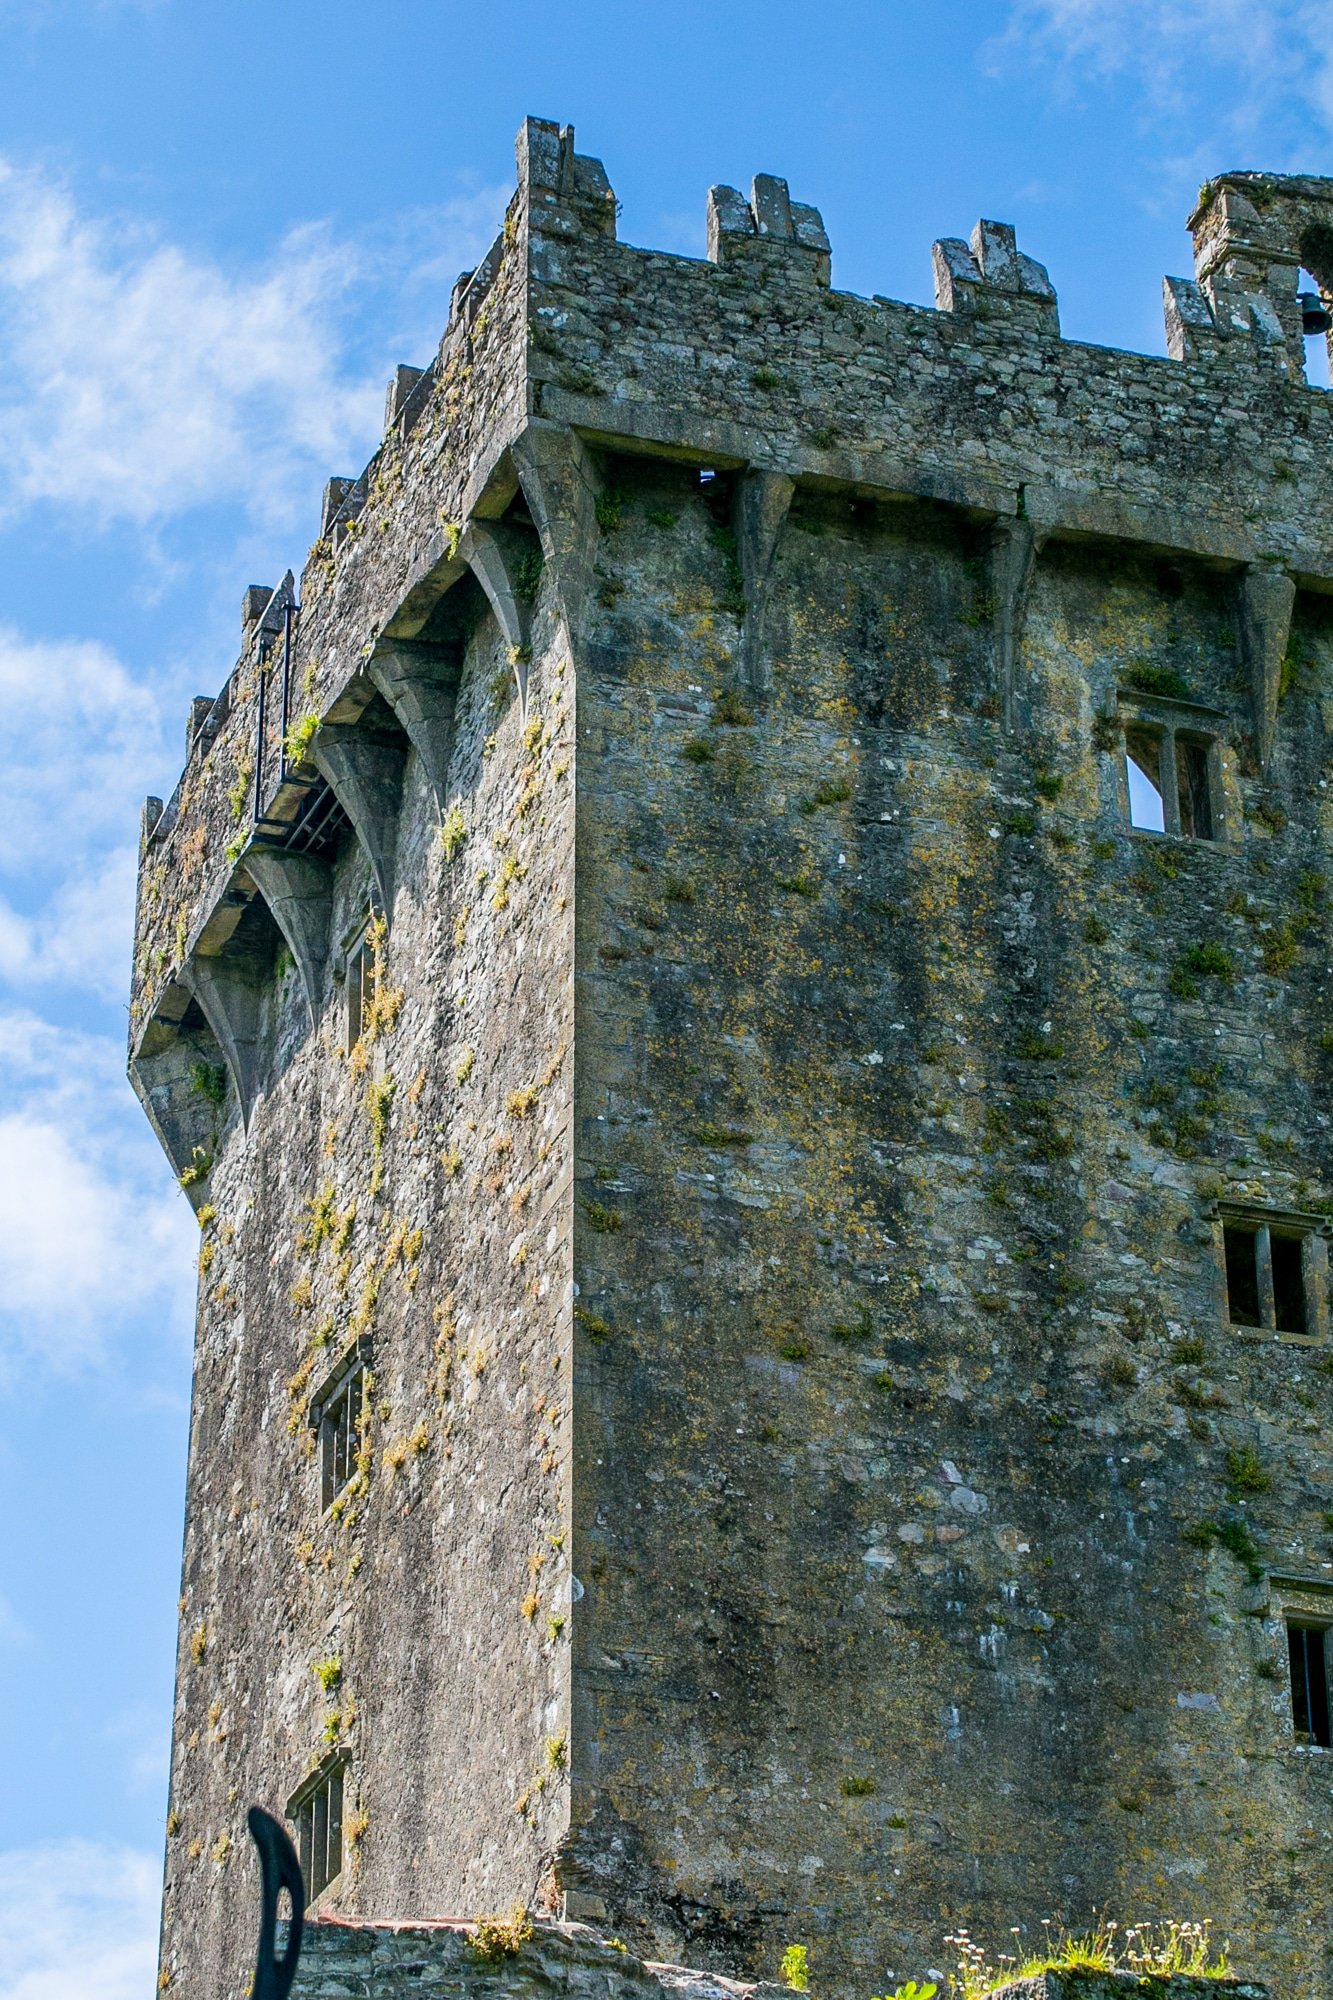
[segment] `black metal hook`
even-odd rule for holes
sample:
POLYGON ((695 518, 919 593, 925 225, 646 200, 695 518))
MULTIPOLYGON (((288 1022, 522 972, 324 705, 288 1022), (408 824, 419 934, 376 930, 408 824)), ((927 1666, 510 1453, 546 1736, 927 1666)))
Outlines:
POLYGON ((293 1982, 302 1943, 305 1895, 303 1877, 296 1851, 282 1823, 256 1805, 248 1811, 247 1824, 259 1856, 261 1872, 261 1913, 257 1960, 250 2000, 286 2000, 293 1982), (278 1897, 284 1887, 291 1900, 291 1916, 286 1951, 280 1959, 275 1950, 278 1897))

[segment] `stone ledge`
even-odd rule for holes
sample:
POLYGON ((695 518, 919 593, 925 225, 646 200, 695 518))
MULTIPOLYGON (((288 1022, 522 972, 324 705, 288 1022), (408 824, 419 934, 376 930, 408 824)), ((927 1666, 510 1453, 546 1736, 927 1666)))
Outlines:
POLYGON ((317 1920, 307 1924, 291 2000, 415 2000, 415 1996, 457 1996, 457 2000, 533 2000, 556 1994, 599 2000, 652 2000, 666 1992, 681 2000, 789 2000, 787 1987, 769 1983, 748 1983, 672 1965, 644 1962, 582 1924, 535 1921, 532 1938, 515 1954, 495 1960, 482 1959, 470 1942, 471 1925, 455 1919, 404 1923, 317 1920))

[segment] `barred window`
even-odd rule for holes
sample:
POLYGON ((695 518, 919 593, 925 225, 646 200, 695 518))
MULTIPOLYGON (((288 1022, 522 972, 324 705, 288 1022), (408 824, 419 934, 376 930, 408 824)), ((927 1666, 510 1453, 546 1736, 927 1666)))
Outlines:
POLYGON ((321 1404, 319 1419, 321 1478, 321 1507, 327 1509, 347 1484, 355 1471, 359 1439, 358 1423, 362 1413, 367 1369, 358 1361, 321 1404))
POLYGON ((325 1763, 293 1797, 288 1806, 288 1817, 296 1824, 296 1842, 305 1888, 307 1905, 313 1904, 341 1872, 343 1859, 343 1807, 345 1759, 339 1757, 325 1763))

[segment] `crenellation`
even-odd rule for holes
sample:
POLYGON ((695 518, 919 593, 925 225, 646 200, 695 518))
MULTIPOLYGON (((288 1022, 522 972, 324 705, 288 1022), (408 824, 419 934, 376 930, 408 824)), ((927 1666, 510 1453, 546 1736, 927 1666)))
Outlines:
POLYGON ((427 371, 423 368, 406 364, 398 364, 386 390, 384 429, 388 431, 395 423, 407 402, 427 371))
POLYGON ((818 209, 791 201, 787 181, 774 175, 760 174, 754 178, 749 202, 735 189, 718 185, 709 190, 707 213, 707 258, 714 264, 725 265, 754 260, 754 244, 760 240, 787 246, 794 261, 781 268, 809 276, 823 288, 830 284, 831 247, 818 209))
POLYGON ((1017 249, 1013 226, 979 219, 967 244, 957 239, 941 239, 932 246, 937 310, 974 315, 991 311, 998 305, 1019 313, 1037 330, 1059 337, 1057 298, 1045 267, 1017 249))
POLYGON ((329 479, 324 489, 321 505, 320 533, 321 539, 327 535, 342 506, 355 482, 353 478, 344 476, 334 476, 329 479))
POLYGON ((282 1803, 338 1770, 350 1834, 318 1913, 363 1921, 566 1901, 641 1951, 758 1979, 806 1939, 821 1991, 861 1995, 935 1964, 946 1925, 994 1938, 1101 1911, 1213 1915, 1242 1965, 1326 1994, 1329 1904, 1316 1843, 1332 1832, 1320 1744, 1298 1741, 1286 1631, 1329 1601, 1326 1218, 1333 1210, 1326 974, 1333 895, 1333 503, 1329 403, 1296 365, 1294 256, 1321 288, 1326 182, 1226 175, 1195 217, 1199 276, 1166 283, 1167 359, 1063 340, 1053 285, 1002 223, 936 244, 937 310, 833 291, 823 223, 774 175, 710 194, 706 261, 620 244, 608 178, 559 125, 527 121, 505 230, 456 295, 433 363, 395 376, 382 445, 357 479, 332 481, 301 580, 249 598, 242 653, 215 702, 196 704, 181 784, 142 813, 130 1074, 203 1229, 163 1965, 185 2000, 216 1991, 249 1940, 235 1801, 282 1803), (338 1490, 323 1491, 324 1423, 353 1362, 366 1376, 344 1417, 338 1490), (1228 1230, 1254 1268, 1254 1313, 1228 1290, 1228 1230))

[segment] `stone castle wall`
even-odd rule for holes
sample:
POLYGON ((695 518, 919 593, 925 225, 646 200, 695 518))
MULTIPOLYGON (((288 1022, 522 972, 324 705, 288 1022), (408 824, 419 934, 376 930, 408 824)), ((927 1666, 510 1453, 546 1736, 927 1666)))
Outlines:
POLYGON ((395 381, 384 448, 358 483, 337 482, 302 582, 257 601, 225 697, 197 706, 183 787, 144 818, 131 1074, 201 1216, 203 1253, 164 1946, 173 1985, 200 1994, 247 1954, 229 1843, 248 1800, 281 1801, 327 1755, 348 1757, 348 1859, 326 1907, 368 1917, 468 1914, 548 1887, 640 1949, 759 1977, 800 1937, 841 1992, 921 1973, 952 1924, 990 1936, 1101 1910, 1214 1917, 1243 1964, 1326 1989, 1326 1759, 1293 1741, 1283 1619, 1333 1605, 1327 1447, 1327 792, 1333 673, 1327 399, 1303 382, 1293 261, 1314 269, 1330 184, 1223 177, 1196 219, 1200 282, 1167 287, 1168 360, 1062 343, 1050 280, 997 224, 936 246, 937 312, 832 292, 823 226, 773 179, 711 195, 708 263, 618 245, 606 176, 554 128, 529 120, 505 233, 456 302, 436 361, 395 381), (1305 1233, 1310 1338, 1282 1341, 1228 1325, 1221 1216, 1272 1214, 1305 1233), (1124 734, 1147 728, 1206 748, 1215 840, 1129 827, 1124 734), (355 1493, 321 1513, 309 1398, 362 1340, 374 1375, 355 1493), (384 916, 371 1035, 346 1052, 346 952, 368 908, 384 916), (272 721, 284 676, 292 736, 283 760, 272 721))

